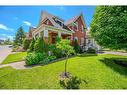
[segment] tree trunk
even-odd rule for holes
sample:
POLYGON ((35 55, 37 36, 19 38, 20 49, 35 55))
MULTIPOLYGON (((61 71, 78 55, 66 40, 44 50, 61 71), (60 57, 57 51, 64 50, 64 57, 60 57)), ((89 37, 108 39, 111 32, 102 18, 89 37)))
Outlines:
POLYGON ((65 76, 67 76, 67 66, 68 56, 66 57, 65 68, 65 76))

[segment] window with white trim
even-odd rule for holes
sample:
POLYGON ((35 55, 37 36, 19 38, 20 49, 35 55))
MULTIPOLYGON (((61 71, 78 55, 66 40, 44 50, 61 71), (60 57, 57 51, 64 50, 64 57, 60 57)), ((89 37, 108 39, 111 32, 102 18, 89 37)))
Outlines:
POLYGON ((81 26, 82 32, 84 32, 84 28, 82 24, 81 26))
POLYGON ((78 32, 78 22, 76 22, 76 29, 78 32))
POLYGON ((73 39, 78 41, 78 37, 73 37, 75 38, 73 39))

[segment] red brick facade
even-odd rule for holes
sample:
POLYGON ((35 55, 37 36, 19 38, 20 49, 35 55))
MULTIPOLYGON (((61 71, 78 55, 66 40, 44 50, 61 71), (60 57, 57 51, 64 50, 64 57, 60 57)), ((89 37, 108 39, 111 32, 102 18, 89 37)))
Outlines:
POLYGON ((74 23, 77 23, 79 25, 75 26, 77 25, 74 26, 70 24, 67 26, 75 32, 76 33, 73 33, 72 37, 71 35, 72 43, 73 43, 75 38, 77 37, 78 39, 78 44, 81 45, 81 38, 84 38, 85 41, 85 36, 86 34, 84 30, 85 30, 85 28, 83 24, 83 22, 81 18, 81 17, 80 15, 74 23))

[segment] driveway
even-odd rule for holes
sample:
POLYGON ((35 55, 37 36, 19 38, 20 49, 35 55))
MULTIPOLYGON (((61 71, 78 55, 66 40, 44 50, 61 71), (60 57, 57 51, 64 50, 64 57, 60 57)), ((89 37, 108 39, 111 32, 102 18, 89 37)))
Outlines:
POLYGON ((127 53, 121 52, 109 51, 103 51, 98 53, 99 54, 111 54, 118 55, 127 56, 127 53))
POLYGON ((8 45, 5 46, 0 46, 0 63, 11 53, 12 49, 11 47, 10 49, 8 45))

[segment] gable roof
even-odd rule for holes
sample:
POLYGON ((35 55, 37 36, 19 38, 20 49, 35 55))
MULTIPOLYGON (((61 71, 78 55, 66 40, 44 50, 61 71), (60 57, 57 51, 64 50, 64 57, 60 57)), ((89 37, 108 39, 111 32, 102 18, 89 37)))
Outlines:
POLYGON ((49 19, 53 25, 55 27, 60 29, 66 29, 66 30, 69 30, 72 31, 64 24, 64 20, 60 18, 58 16, 55 16, 49 13, 48 13, 46 11, 43 11, 41 12, 40 21, 38 26, 40 26, 42 22, 45 21, 46 19, 49 19), (63 24, 60 24, 57 20, 61 21, 63 24), (56 20, 56 19, 58 19, 56 20))
POLYGON ((84 20, 82 12, 81 14, 80 14, 77 16, 76 16, 65 22, 65 25, 68 25, 73 23, 74 22, 81 16, 81 17, 84 27, 86 27, 85 21, 84 20))

